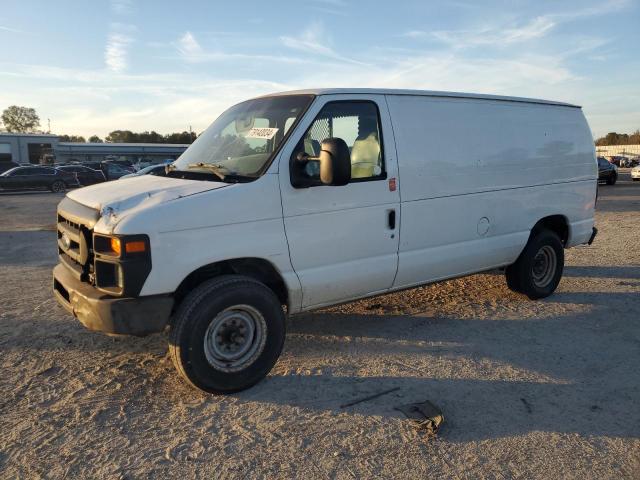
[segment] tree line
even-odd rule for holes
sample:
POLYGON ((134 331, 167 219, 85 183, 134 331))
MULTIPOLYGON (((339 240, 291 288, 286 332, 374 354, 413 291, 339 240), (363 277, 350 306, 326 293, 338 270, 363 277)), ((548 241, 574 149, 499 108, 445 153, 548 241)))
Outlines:
MULTIPOLYGON (((161 134, 154 131, 146 131, 137 133, 129 130, 114 130, 103 139, 96 135, 89 137, 88 142, 93 143, 159 143, 190 144, 198 137, 195 133, 190 131, 186 131, 166 134, 161 134)), ((34 108, 25 107, 13 105, 5 109, 0 117, 2 123, 6 131, 12 133, 35 133, 40 126, 40 119, 34 108)), ((64 142, 84 143, 88 141, 84 137, 76 135, 59 135, 59 141, 64 142)))
POLYGON ((597 146, 622 145, 636 145, 640 144, 640 130, 637 130, 631 134, 620 134, 616 132, 611 132, 604 136, 596 139, 595 144, 597 146))
MULTIPOLYGON (((96 135, 89 137, 88 142, 91 143, 151 143, 190 144, 198 137, 195 133, 186 131, 167 134, 160 134, 154 131, 146 131, 138 133, 127 130, 116 130, 111 132, 103 139, 96 135)), ((65 142, 84 143, 88 141, 82 136, 70 135, 59 135, 59 142, 65 142)))

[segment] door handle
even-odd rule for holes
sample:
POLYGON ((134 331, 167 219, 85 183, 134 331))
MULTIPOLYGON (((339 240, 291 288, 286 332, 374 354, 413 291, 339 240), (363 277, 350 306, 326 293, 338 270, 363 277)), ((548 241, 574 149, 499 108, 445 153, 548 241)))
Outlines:
POLYGON ((388 228, 392 230, 395 230, 396 224, 396 213, 395 209, 393 209, 388 211, 388 228))

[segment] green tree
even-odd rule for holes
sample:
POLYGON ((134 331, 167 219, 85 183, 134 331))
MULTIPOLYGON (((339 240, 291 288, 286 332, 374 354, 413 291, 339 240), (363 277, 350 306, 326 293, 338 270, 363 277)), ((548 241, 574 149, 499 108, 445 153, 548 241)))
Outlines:
POLYGON ((606 136, 598 138, 595 142, 596 146, 622 145, 639 144, 640 142, 640 130, 636 130, 633 134, 620 134, 616 132, 609 132, 606 136))
POLYGON ((111 132, 105 137, 105 141, 109 143, 140 143, 138 139, 138 135, 128 130, 116 130, 111 132))
POLYGON ((188 144, 193 142, 198 137, 194 132, 182 132, 163 135, 154 131, 146 131, 138 133, 127 130, 116 130, 111 132, 105 137, 105 141, 111 143, 165 143, 188 144))
POLYGON ((82 143, 86 143, 86 139, 82 136, 72 135, 59 135, 58 137, 60 142, 65 142, 82 143))
POLYGON ((87 140, 91 143, 103 143, 103 141, 100 137, 96 135, 93 135, 87 140))
POLYGON ((165 135, 165 139, 166 143, 179 144, 188 144, 192 143, 197 137, 195 133, 191 132, 184 131, 179 133, 173 133, 165 135))
POLYGON ((36 128, 40 126, 40 120, 34 108, 13 105, 4 110, 1 117, 3 123, 8 132, 23 133, 28 133, 33 132, 36 128))

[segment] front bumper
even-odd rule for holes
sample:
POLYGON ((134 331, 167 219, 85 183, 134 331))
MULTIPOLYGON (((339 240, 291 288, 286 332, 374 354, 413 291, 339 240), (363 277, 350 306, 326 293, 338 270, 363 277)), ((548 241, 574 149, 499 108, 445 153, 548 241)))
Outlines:
POLYGON ((103 293, 73 276, 64 265, 58 264, 53 271, 53 287, 54 295, 59 304, 78 319, 84 326, 90 330, 111 334, 116 334, 142 336, 163 331, 169 320, 174 301, 171 295, 159 295, 143 297, 116 298, 103 293))
POLYGON ((631 173, 631 177, 634 179, 640 178, 640 170, 636 171, 632 170, 631 173))

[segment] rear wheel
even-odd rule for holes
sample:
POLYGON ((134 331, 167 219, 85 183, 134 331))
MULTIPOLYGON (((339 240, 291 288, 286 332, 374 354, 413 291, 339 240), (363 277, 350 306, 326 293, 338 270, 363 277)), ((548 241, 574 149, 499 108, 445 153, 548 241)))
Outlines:
POLYGON ((264 378, 276 362, 282 349, 285 337, 285 316, 279 300, 272 290, 261 283, 250 278, 236 275, 227 275, 205 282, 189 294, 180 305, 172 323, 169 336, 169 350, 174 365, 182 377, 194 387, 212 393, 230 393, 248 388, 264 378))
POLYGON ((66 187, 64 182, 59 180, 57 180, 52 183, 50 187, 51 191, 55 193, 59 193, 64 192, 66 187))
POLYGON ((617 174, 613 173, 607 180, 607 184, 609 185, 613 185, 616 183, 617 179, 617 174))
POLYGON ((546 297, 552 294, 558 286, 564 266, 564 252, 562 243, 558 235, 551 231, 545 229, 534 233, 516 262, 508 267, 505 272, 508 287, 512 290, 526 295, 532 300, 546 297))

